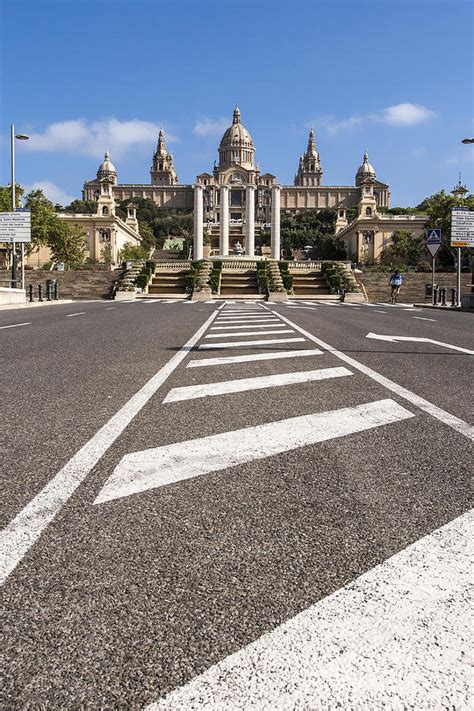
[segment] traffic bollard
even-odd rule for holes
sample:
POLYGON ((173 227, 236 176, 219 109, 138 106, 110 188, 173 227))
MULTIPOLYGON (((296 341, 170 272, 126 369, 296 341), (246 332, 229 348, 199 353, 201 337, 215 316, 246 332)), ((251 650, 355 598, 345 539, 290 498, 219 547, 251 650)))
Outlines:
POLYGON ((51 291, 51 285, 47 280, 46 287, 46 297, 47 301, 51 301, 52 300, 51 297, 52 296, 51 291))
POLYGON ((457 306, 457 289, 453 288, 451 290, 451 305, 452 307, 457 306))
POLYGON ((29 301, 32 302, 34 301, 33 289, 33 285, 31 283, 28 288, 29 294, 29 301))
POLYGON ((441 288, 440 293, 440 301, 441 305, 445 306, 446 304, 446 288, 441 288))
POLYGON ((57 280, 54 284, 54 300, 58 300, 58 285, 57 280))
POLYGON ((341 289, 340 292, 340 298, 341 302, 344 302, 345 300, 345 289, 341 289))
POLYGON ((436 305, 438 302, 439 293, 439 289, 438 285, 435 285, 433 292, 432 303, 434 305, 436 305))
POLYGON ((40 283, 38 286, 38 301, 41 302, 43 301, 42 290, 42 286, 40 283))

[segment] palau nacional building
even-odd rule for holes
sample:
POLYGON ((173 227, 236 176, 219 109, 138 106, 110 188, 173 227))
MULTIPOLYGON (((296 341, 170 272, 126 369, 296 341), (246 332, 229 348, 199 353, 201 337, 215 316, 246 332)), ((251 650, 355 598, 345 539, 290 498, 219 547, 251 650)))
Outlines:
POLYGON ((222 137, 218 150, 219 159, 210 172, 204 172, 197 176, 194 184, 180 184, 172 154, 167 149, 163 130, 160 130, 150 172, 150 182, 146 184, 123 184, 118 182, 118 175, 107 151, 95 179, 84 183, 82 199, 104 201, 104 192, 110 193, 111 203, 135 197, 152 199, 163 210, 194 213, 194 259, 202 259, 204 232, 211 238, 211 255, 229 256, 236 255, 256 256, 256 240, 263 230, 271 232, 271 257, 280 259, 280 215, 282 210, 296 214, 314 210, 333 209, 337 211, 336 231, 346 245, 348 257, 357 260, 364 256, 370 260, 376 259, 396 228, 419 232, 423 229, 424 217, 381 215, 376 208, 391 206, 389 185, 378 180, 366 152, 356 172, 354 185, 327 186, 323 184, 323 171, 313 129, 310 133, 306 150, 299 158, 293 185, 280 185, 275 175, 269 172, 262 173, 255 159, 255 147, 251 135, 242 123, 240 110, 236 106, 231 124, 222 137), (349 225, 346 218, 346 209, 359 206, 359 216, 349 225))

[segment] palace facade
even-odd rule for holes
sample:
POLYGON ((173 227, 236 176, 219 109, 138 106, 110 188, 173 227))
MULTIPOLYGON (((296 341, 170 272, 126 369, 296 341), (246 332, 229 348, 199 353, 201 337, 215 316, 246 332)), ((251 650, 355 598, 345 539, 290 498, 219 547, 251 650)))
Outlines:
POLYGON ((172 155, 167 149, 163 130, 160 130, 156 149, 153 155, 149 184, 123 184, 118 182, 118 175, 107 151, 94 180, 84 182, 83 200, 97 200, 101 195, 103 182, 110 185, 114 200, 119 201, 136 197, 151 199, 164 210, 194 212, 194 259, 202 258, 203 232, 210 236, 213 252, 225 257, 241 245, 246 254, 252 257, 255 253, 255 239, 262 230, 271 228, 272 256, 278 259, 280 255, 280 240, 279 227, 281 210, 298 214, 312 210, 338 209, 338 230, 347 226, 345 211, 359 205, 364 194, 364 187, 369 186, 375 207, 390 207, 389 185, 378 180, 366 152, 356 173, 354 185, 323 186, 323 172, 313 130, 311 129, 306 150, 300 157, 293 185, 280 185, 275 175, 269 172, 261 172, 259 165, 255 160, 255 147, 251 135, 242 123, 240 110, 236 106, 231 124, 222 137, 218 150, 219 159, 210 172, 204 172, 197 176, 194 185, 180 184, 172 155))

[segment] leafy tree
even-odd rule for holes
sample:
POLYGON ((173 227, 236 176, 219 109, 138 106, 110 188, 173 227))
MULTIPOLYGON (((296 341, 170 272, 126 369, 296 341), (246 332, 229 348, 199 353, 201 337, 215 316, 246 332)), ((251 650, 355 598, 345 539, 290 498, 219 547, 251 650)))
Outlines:
POLYGON ((425 225, 426 228, 441 228, 442 244, 437 256, 442 266, 452 266, 454 263, 454 255, 450 246, 451 224, 451 211, 453 207, 461 206, 466 207, 470 210, 474 210, 474 193, 461 198, 450 194, 443 190, 425 199, 416 209, 421 211, 429 216, 425 225))
POLYGON ((126 242, 123 247, 119 254, 119 259, 122 260, 147 259, 148 257, 149 251, 144 249, 142 246, 135 246, 130 242, 126 242))
POLYGON ((322 210, 318 212, 310 212, 301 214, 283 213, 281 217, 281 229, 282 247, 287 254, 296 249, 302 249, 307 246, 312 246, 314 259, 339 259, 345 257, 345 249, 343 243, 335 237, 335 224, 336 214, 334 210, 322 210))
POLYGON ((144 222, 139 222, 139 231, 141 239, 141 244, 144 250, 148 252, 153 248, 154 248, 156 243, 155 236, 152 229, 148 223, 144 222))
POLYGON ((380 258, 380 262, 385 265, 389 265, 393 264, 397 265, 414 266, 418 264, 424 255, 425 252, 423 235, 415 235, 412 231, 400 229, 393 232, 391 243, 382 252, 380 258))
POLYGON ((101 259, 102 263, 109 267, 112 261, 111 248, 110 244, 105 244, 101 251, 101 259))
POLYGON ((81 227, 77 225, 71 225, 66 222, 58 219, 50 233, 48 239, 47 244, 51 251, 52 260, 56 262, 63 262, 70 268, 77 267, 83 263, 87 249, 87 239, 85 230, 81 227))
MULTIPOLYGON (((11 186, 0 186, 0 212, 8 212, 12 211, 12 190, 11 186)), ((21 207, 21 202, 20 198, 24 193, 24 189, 20 185, 16 184, 16 189, 15 193, 16 201, 16 207, 21 207)))
POLYGON ((96 201, 75 199, 69 205, 64 208, 66 212, 71 213, 91 214, 95 214, 97 210, 97 205, 96 201))

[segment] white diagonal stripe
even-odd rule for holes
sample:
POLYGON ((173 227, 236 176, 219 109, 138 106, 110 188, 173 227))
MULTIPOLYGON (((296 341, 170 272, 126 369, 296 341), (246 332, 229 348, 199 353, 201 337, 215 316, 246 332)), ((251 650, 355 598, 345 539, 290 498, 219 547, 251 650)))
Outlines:
POLYGON ((133 494, 271 456, 291 450, 414 417, 415 416, 390 398, 342 409, 291 418, 279 421, 145 450, 125 455, 95 500, 96 504, 133 494))
MULTIPOLYGON (((264 335, 257 331, 246 331, 244 330, 237 333, 215 334, 209 334, 204 337, 208 339, 221 337, 224 338, 237 337, 241 336, 264 335)), ((294 333, 293 329, 285 329, 285 324, 282 324, 280 328, 277 330, 266 331, 266 334, 273 334, 294 333)))
POLYGON ((469 664, 473 643, 469 621, 471 617, 471 563, 473 515, 472 510, 421 539, 243 648, 219 662, 185 685, 146 707, 144 711, 157 711, 243 709, 346 709, 374 711, 384 709, 453 709, 466 710, 472 707, 472 670, 469 664))
POLYGON ((266 345, 282 343, 297 342, 304 342, 306 339, 298 337, 294 338, 268 339, 234 342, 227 342, 207 344, 202 344, 198 346, 198 350, 204 350, 220 348, 248 347, 258 345, 266 345))
POLYGON ((174 402, 212 396, 225 395, 234 393, 289 385, 293 384, 324 380, 352 375, 351 371, 343 367, 334 367, 314 370, 270 375, 226 381, 173 388, 164 399, 164 403, 174 402))
POLYGON ((263 353, 235 356, 227 356, 212 358, 205 358, 191 361, 187 364, 187 368, 223 365, 238 363, 251 362, 265 360, 282 359, 320 355, 324 353, 318 349, 299 349, 301 350, 283 351, 276 351, 268 353, 263 353))

